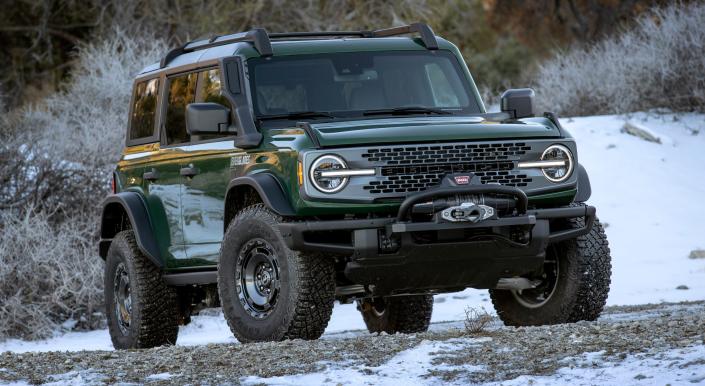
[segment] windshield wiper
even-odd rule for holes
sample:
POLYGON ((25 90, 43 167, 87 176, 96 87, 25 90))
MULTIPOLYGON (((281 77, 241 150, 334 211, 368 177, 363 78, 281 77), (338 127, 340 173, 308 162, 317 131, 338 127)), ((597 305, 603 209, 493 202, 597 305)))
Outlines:
POLYGON ((305 111, 303 112, 293 112, 284 114, 280 114, 259 116, 258 119, 262 121, 267 120, 288 119, 295 120, 293 119, 314 118, 336 118, 329 113, 324 112, 312 111, 305 111))
POLYGON ((406 107, 399 107, 390 109, 386 109, 368 110, 363 112, 363 115, 367 116, 372 115, 404 115, 423 114, 427 114, 448 115, 453 113, 441 109, 418 106, 408 106, 406 107))

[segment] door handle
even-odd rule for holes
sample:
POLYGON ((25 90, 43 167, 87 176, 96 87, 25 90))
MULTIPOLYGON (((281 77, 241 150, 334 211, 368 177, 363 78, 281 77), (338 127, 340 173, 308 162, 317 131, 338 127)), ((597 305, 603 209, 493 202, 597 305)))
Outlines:
POLYGON ((199 170, 192 164, 189 165, 189 166, 181 168, 180 171, 180 175, 186 177, 192 177, 198 174, 199 170))
POLYGON ((154 168, 150 169, 152 170, 143 173, 143 179, 151 182, 157 180, 159 177, 159 172, 154 168))

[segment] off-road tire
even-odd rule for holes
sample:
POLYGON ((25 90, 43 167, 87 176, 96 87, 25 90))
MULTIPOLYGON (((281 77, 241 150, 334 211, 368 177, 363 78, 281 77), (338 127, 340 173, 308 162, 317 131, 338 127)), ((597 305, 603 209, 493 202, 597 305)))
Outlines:
POLYGON ((149 348, 166 345, 176 344, 178 332, 178 312, 176 291, 165 283, 161 276, 160 270, 146 257, 142 253, 137 245, 133 232, 128 230, 117 233, 112 241, 106 259, 104 280, 107 322, 113 346, 117 349, 134 349, 149 348), (130 323, 125 332, 120 328, 116 311, 115 283, 117 270, 121 264, 129 278, 131 306, 130 323))
MULTIPOLYGON (((505 325, 514 326, 557 324, 596 320, 604 308, 609 290, 611 278, 611 259, 607 238, 602 224, 596 219, 590 232, 585 235, 549 246, 547 258, 553 253, 559 260, 559 276, 554 292, 543 305, 536 308, 530 308, 521 304, 511 290, 490 290, 490 296, 496 312, 505 325)), ((567 220, 568 227, 577 228, 584 226, 584 220, 580 218, 567 220)))
POLYGON ((236 215, 227 228, 221 249, 218 267, 218 289, 225 317, 234 336, 241 342, 278 341, 288 339, 317 339, 322 335, 331 317, 335 298, 335 271, 333 259, 320 254, 292 251, 286 246, 278 227, 282 219, 263 205, 258 204, 246 208, 236 215), (273 248, 277 259, 280 287, 276 303, 265 317, 258 319, 250 314, 238 296, 238 286, 236 276, 236 266, 239 255, 248 242, 255 239, 265 240, 273 248))
POLYGON ((433 308, 433 295, 414 295, 412 296, 407 296, 367 299, 358 302, 358 309, 361 313, 369 332, 374 333, 378 333, 385 332, 389 334, 402 333, 413 333, 424 332, 428 330, 430 324, 433 308))

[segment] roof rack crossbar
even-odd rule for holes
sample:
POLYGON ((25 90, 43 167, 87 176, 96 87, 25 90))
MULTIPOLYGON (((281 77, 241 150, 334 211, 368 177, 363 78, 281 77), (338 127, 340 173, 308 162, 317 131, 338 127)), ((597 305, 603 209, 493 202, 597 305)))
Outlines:
POLYGON ((251 42, 261 56, 272 56, 272 51, 270 39, 265 29, 257 28, 246 32, 213 37, 189 42, 182 46, 171 50, 164 56, 160 62, 160 68, 164 68, 170 62, 179 55, 186 53, 205 49, 239 42, 251 42))
POLYGON ((406 34, 419 33, 420 36, 425 47, 430 50, 434 50, 438 49, 438 43, 435 35, 431 28, 427 24, 421 23, 411 23, 413 24, 383 29, 372 31, 373 37, 385 37, 402 35, 406 34))
POLYGON ((309 37, 343 37, 347 36, 368 37, 373 37, 372 31, 317 31, 313 32, 296 32, 274 33, 270 33, 269 37, 273 39, 284 39, 288 38, 309 37))
POLYGON ((189 42, 182 46, 171 50, 160 60, 160 68, 166 67, 173 59, 182 54, 238 42, 251 42, 261 56, 272 56, 271 39, 334 37, 341 37, 345 36, 367 38, 386 37, 418 33, 425 47, 430 50, 438 50, 438 43, 435 35, 430 27, 423 23, 413 23, 413 24, 371 31, 362 31, 298 32, 274 33, 268 34, 264 28, 256 28, 246 32, 217 36, 189 42))

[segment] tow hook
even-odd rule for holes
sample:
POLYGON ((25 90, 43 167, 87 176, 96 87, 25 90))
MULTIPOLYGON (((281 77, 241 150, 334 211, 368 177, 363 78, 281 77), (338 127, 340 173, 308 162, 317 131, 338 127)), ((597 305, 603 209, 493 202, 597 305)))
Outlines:
POLYGON ((464 202, 457 206, 448 207, 441 212, 441 218, 450 222, 469 222, 476 223, 494 216, 494 208, 485 205, 468 202, 464 202))

